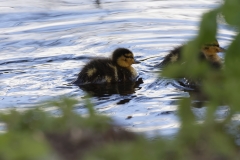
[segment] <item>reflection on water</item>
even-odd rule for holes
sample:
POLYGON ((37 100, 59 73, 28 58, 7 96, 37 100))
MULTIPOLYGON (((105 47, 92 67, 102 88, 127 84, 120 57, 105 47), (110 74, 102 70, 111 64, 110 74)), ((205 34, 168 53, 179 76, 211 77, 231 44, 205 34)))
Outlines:
POLYGON ((79 85, 79 88, 86 92, 92 96, 97 97, 103 97, 110 96, 114 94, 125 95, 127 95, 135 93, 136 90, 140 90, 141 89, 140 84, 144 83, 140 77, 136 82, 115 83, 99 84, 87 84, 79 85))
MULTIPOLYGON (((174 47, 182 44, 194 36, 197 31, 197 27, 201 14, 209 9, 216 7, 222 1, 218 0, 197 0, 193 1, 187 0, 182 1, 170 0, 131 0, 127 1, 117 0, 103 0, 99 1, 73 0, 58 1, 52 0, 46 1, 17 0, 13 2, 9 1, 1 1, 0 20, 0 98, 2 110, 14 107, 21 108, 29 107, 44 100, 55 98, 61 95, 65 95, 77 98, 80 102, 75 110, 83 115, 86 111, 82 102, 85 97, 85 91, 90 92, 95 96, 91 98, 97 111, 111 116, 127 128, 136 132, 157 133, 168 135, 174 134, 178 130, 179 122, 176 113, 177 99, 184 97, 189 97, 189 93, 179 88, 173 80, 158 78, 160 69, 153 67, 162 61, 164 56, 174 47), (144 83, 140 84, 124 84, 100 86, 79 86, 70 85, 84 65, 91 59, 95 57, 108 57, 112 50, 120 47, 129 48, 141 63, 134 66, 144 83)), ((221 22, 219 26, 218 40, 221 46, 227 46, 234 32, 221 22)), ((203 109, 194 109, 197 115, 201 115, 203 109)))

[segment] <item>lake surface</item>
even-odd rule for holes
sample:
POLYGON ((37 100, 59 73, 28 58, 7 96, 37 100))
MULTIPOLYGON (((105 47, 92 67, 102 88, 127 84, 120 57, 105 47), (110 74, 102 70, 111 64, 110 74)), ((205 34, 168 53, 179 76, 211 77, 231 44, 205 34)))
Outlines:
MULTIPOLYGON (((108 57, 115 48, 126 47, 133 51, 136 57, 142 63, 134 65, 144 83, 127 91, 121 86, 116 86, 115 90, 109 94, 97 95, 91 98, 97 111, 110 116, 129 130, 150 134, 173 135, 178 130, 179 124, 177 113, 177 99, 184 97, 188 97, 189 93, 182 90, 175 86, 173 81, 159 78, 159 69, 154 68, 170 50, 195 36, 198 30, 198 26, 201 15, 208 10, 216 7, 221 4, 221 0, 130 0, 126 1, 120 0, 102 0, 100 4, 96 4, 95 1, 81 0, 68 0, 60 1, 50 0, 46 1, 38 0, 11 0, 0 2, 0 98, 0 109, 3 111, 11 108, 24 109, 31 107, 45 100, 58 98, 63 95, 77 98, 81 103, 74 109, 81 114, 85 114, 86 110, 82 102, 86 99, 86 93, 80 88, 71 84, 83 66, 91 59, 95 57, 108 57)), ((224 22, 219 21, 218 39, 221 46, 227 47, 235 33, 224 22)), ((202 108, 193 108, 195 115, 201 119, 204 115, 204 107, 202 108)), ((227 109, 222 107, 217 114, 221 116, 227 113, 227 109)), ((54 107, 48 109, 54 112, 54 107)))

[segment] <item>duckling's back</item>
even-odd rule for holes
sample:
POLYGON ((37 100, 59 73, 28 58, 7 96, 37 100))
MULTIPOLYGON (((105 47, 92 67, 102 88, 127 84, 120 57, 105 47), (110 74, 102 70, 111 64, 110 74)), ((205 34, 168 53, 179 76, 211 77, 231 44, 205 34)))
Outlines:
POLYGON ((159 67, 163 67, 169 64, 174 63, 180 60, 181 59, 181 55, 183 47, 184 46, 180 46, 178 47, 177 47, 170 51, 170 52, 159 65, 156 66, 159 67))
POLYGON ((110 66, 112 66, 112 61, 109 59, 94 59, 84 66, 78 75, 78 78, 72 83, 76 84, 91 83, 100 83, 106 81, 110 81, 114 79, 110 79, 110 75, 111 77, 115 74, 114 68, 110 66))

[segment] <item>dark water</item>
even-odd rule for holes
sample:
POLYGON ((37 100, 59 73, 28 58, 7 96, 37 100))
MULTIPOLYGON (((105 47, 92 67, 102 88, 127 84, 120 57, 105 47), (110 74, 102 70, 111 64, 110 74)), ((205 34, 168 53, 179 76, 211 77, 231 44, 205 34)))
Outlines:
MULTIPOLYGON (((221 4, 221 0, 183 0, 131 0, 127 1, 119 0, 102 0, 98 6, 95 1, 79 0, 69 0, 61 1, 19 0, 0 2, 0 73, 0 93, 1 111, 14 107, 20 110, 28 108, 44 100, 55 98, 65 95, 77 98, 80 102, 75 111, 85 115, 86 110, 81 102, 85 100, 84 88, 70 85, 71 81, 75 79, 78 73, 85 63, 94 57, 108 57, 116 47, 125 47, 130 49, 142 63, 134 65, 144 83, 134 86, 116 86, 108 88, 106 93, 96 94, 91 100, 95 105, 95 109, 99 112, 110 116, 131 130, 150 134, 159 133, 166 135, 174 134, 178 130, 179 122, 176 112, 178 99, 182 97, 188 97, 189 93, 174 85, 174 81, 161 78, 158 79, 159 69, 154 68, 173 47, 183 43, 196 35, 201 14, 221 4)), ((219 20, 219 30, 218 39, 221 46, 226 47, 235 33, 219 20)), ((204 108, 192 108, 200 120, 204 113, 204 108)), ((222 107, 219 111, 220 116, 225 114, 226 108, 222 107)), ((93 89, 103 90, 101 85, 93 89)), ((49 107, 50 111, 55 109, 49 107)))

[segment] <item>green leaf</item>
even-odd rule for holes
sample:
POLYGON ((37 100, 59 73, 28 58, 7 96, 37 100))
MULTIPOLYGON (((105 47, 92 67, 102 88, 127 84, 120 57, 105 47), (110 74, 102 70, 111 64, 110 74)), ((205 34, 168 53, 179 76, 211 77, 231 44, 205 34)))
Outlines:
POLYGON ((225 0, 225 2, 221 9, 222 11, 222 13, 227 23, 234 26, 238 26, 239 28, 240 24, 240 11, 239 13, 240 5, 240 1, 238 0, 225 0))
POLYGON ((199 44, 203 45, 204 44, 213 42, 215 40, 217 29, 217 16, 219 12, 219 9, 214 9, 216 10, 213 10, 204 14, 202 18, 202 20, 200 24, 199 32, 198 36, 197 40, 198 39, 199 44))

